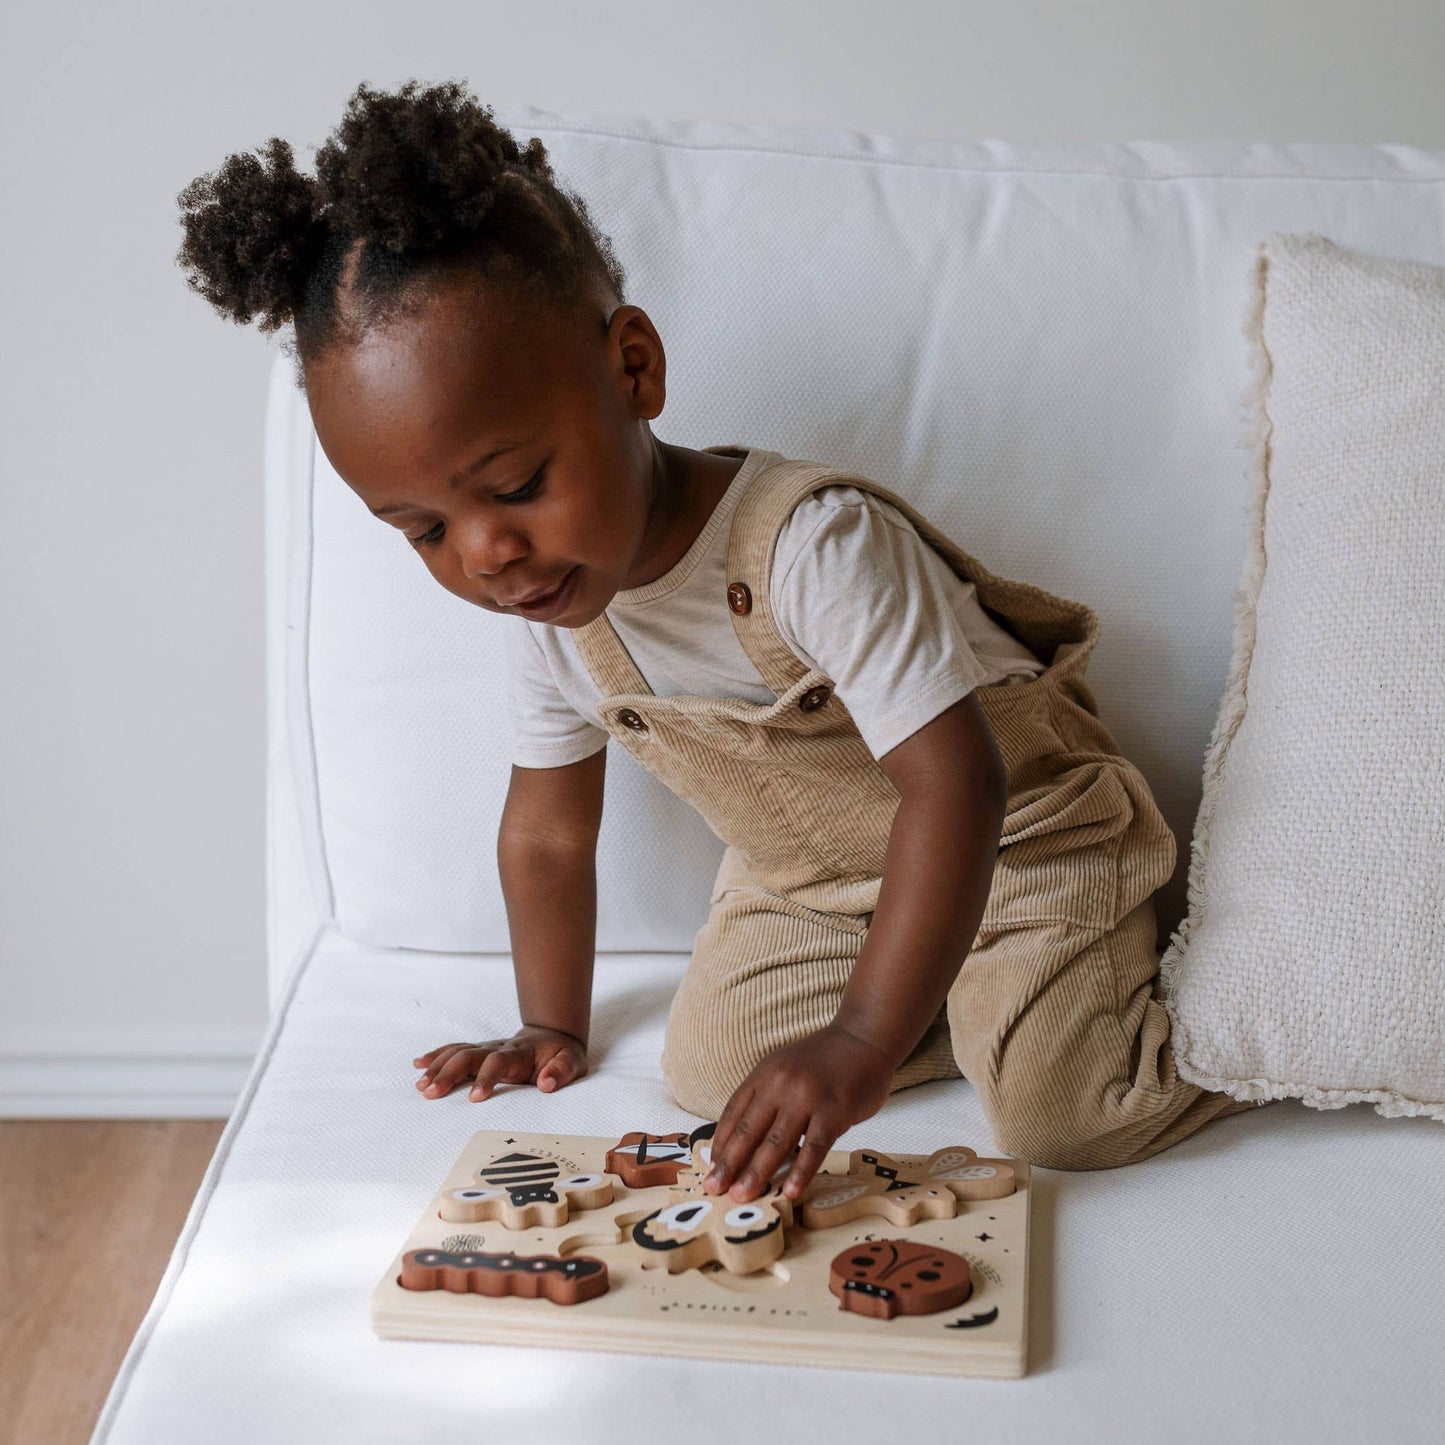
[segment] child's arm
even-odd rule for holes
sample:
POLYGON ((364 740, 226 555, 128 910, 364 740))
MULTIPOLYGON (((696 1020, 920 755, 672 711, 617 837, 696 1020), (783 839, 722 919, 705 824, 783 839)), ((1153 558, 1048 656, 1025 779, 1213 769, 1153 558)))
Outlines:
POLYGON ((754 1199, 806 1134, 784 1188, 790 1198, 799 1196, 840 1134, 882 1108, 895 1072, 935 1018, 976 937, 992 883, 1007 798, 1006 771, 991 729, 972 692, 879 759, 901 797, 890 831, 881 889, 871 923, 832 1024, 764 1058, 732 1096, 718 1122, 711 1152, 715 1167, 705 1186, 715 1193, 733 1186, 734 1199, 754 1199))
POLYGON ((510 1039, 444 1046, 415 1060, 428 1069, 416 1086, 428 1097, 441 1097, 468 1078, 476 1077, 470 1098, 486 1099, 497 1083, 534 1083, 551 1090, 585 1074, 595 946, 596 893, 595 852, 602 811, 606 747, 576 763, 546 770, 513 766, 498 837, 497 857, 512 946, 517 995, 523 1027, 510 1039))

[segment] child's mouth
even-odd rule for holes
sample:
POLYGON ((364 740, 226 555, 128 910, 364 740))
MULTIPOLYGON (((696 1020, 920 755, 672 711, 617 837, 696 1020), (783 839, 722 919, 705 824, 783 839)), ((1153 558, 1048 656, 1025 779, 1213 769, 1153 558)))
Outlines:
POLYGON ((533 602, 515 604, 509 609, 533 621, 548 621, 565 609, 569 602, 579 568, 575 565, 566 575, 556 589, 533 602))

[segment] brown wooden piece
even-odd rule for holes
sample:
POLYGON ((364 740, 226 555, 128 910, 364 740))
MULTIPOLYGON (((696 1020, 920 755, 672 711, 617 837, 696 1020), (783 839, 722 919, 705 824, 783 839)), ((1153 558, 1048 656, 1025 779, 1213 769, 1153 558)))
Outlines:
POLYGON ((953 1308, 968 1299, 973 1289, 968 1262, 960 1255, 936 1246, 904 1239, 887 1239, 855 1243, 831 1260, 828 1289, 840 1300, 840 1309, 883 1320, 902 1315, 925 1315, 953 1308))
POLYGON ((606 1172, 618 1175, 628 1188, 639 1189, 676 1183, 680 1171, 688 1166, 690 1159, 690 1134, 685 1131, 667 1134, 651 1134, 639 1131, 626 1133, 606 1154, 606 1172))
POLYGON ((475 1293, 495 1297, 514 1295, 530 1298, 544 1297, 556 1305, 572 1306, 606 1293, 610 1285, 605 1261, 580 1254, 567 1259, 551 1255, 524 1256, 513 1253, 494 1253, 427 1248, 405 1252, 398 1284, 412 1291, 446 1290, 455 1293, 475 1293))

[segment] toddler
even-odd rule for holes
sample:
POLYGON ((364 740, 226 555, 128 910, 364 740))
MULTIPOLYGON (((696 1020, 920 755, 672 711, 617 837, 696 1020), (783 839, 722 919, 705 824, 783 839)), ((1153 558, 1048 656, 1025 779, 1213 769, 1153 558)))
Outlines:
POLYGON ((510 1039, 447 1043, 416 1058, 423 1096, 435 1099, 470 1081, 473 1101, 505 1082, 555 1090, 585 1075, 595 932, 595 857, 609 739, 694 805, 727 845, 689 965, 669 1013, 661 1069, 679 1105, 717 1123, 708 1188, 747 1201, 775 1183, 797 1198, 841 1133, 879 1110, 892 1090, 960 1074, 974 1084, 1001 1150, 1046 1166, 1089 1170, 1145 1158, 1244 1105, 1178 1079, 1158 989, 1154 892, 1172 875, 1177 845, 1143 778, 1102 724, 1084 672, 1099 631, 1090 608, 992 573, 898 495, 864 476, 747 444, 681 447, 653 435, 667 393, 664 343, 647 311, 624 300, 624 272, 581 197, 559 186, 540 140, 521 145, 455 82, 424 89, 413 80, 391 95, 360 85, 307 178, 278 137, 181 191, 189 283, 227 316, 267 331, 292 324, 296 364, 322 449, 345 482, 449 592, 507 618, 514 761, 497 843, 522 1025, 510 1039))

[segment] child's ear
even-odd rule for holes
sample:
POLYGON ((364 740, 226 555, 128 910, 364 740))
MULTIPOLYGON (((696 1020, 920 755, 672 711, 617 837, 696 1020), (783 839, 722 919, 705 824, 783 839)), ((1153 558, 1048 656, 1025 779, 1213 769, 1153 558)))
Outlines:
POLYGON ((618 374, 626 389, 630 408, 635 416, 649 421, 660 415, 665 404, 666 388, 666 355, 662 340, 651 319, 642 308, 632 305, 621 305, 613 311, 609 324, 609 344, 616 348, 618 374))

